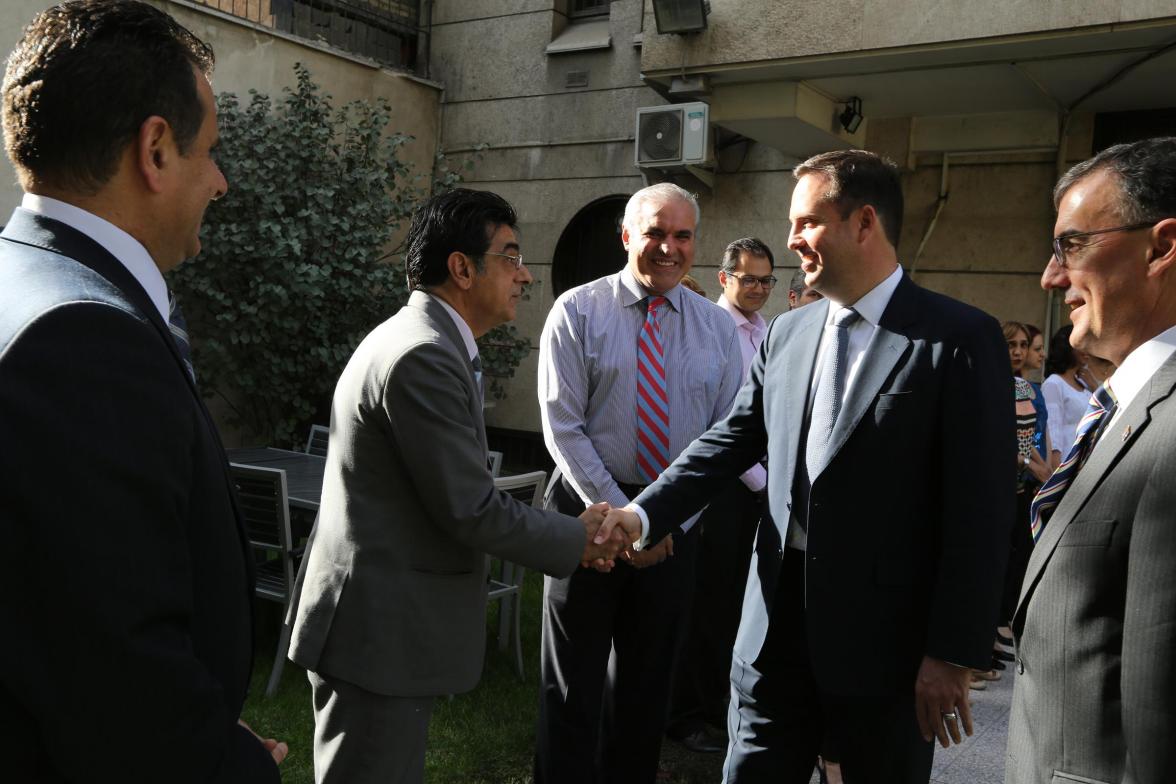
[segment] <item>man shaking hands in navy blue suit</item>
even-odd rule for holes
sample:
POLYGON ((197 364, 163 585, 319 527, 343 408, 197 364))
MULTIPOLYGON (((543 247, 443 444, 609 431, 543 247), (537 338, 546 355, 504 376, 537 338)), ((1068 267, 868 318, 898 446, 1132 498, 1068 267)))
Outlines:
POLYGON ((733 660, 726 782, 807 782, 826 732, 841 750, 844 776, 850 782, 928 782, 934 737, 946 746, 972 731, 967 697, 970 668, 988 667, 1014 489, 1012 397, 1005 352, 997 322, 976 309, 920 288, 903 273, 896 256, 904 203, 895 166, 869 152, 852 150, 820 154, 796 167, 789 245, 799 256, 806 283, 826 297, 823 302, 779 317, 772 324, 729 417, 699 438, 631 506, 611 512, 598 537, 620 523, 639 543, 658 541, 673 525, 705 504, 722 484, 768 454, 771 523, 759 527, 733 660))

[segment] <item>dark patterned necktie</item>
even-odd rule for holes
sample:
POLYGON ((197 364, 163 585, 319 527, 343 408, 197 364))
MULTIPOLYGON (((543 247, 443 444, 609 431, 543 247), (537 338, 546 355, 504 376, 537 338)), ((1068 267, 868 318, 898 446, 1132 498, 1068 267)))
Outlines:
POLYGON ((186 323, 179 305, 173 293, 169 291, 168 296, 169 314, 168 323, 169 329, 177 346, 182 362, 190 377, 195 382, 196 378, 191 357, 191 348, 186 323))
POLYGON ((1087 411, 1079 424, 1075 441, 1066 458, 1042 486, 1032 501, 1030 510, 1032 540, 1037 541, 1054 510, 1093 449, 1103 422, 1108 421, 1116 407, 1117 401, 1110 387, 1105 384, 1095 390, 1089 402, 1087 411))
POLYGON ((806 466, 810 482, 824 469, 828 458, 827 452, 832 433, 843 401, 848 370, 849 328, 861 317, 853 308, 842 308, 833 316, 833 332, 824 352, 820 378, 815 389, 814 400, 806 442, 806 466))

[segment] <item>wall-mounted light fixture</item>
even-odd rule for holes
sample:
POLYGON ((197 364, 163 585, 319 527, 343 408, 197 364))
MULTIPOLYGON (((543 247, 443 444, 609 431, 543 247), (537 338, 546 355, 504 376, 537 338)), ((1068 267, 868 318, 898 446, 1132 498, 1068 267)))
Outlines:
POLYGON ((856 133, 864 118, 862 111, 862 102, 860 98, 855 96, 850 98, 846 104, 844 109, 839 116, 839 121, 842 127, 850 134, 856 133))
POLYGON ((656 27, 658 34, 683 34, 703 31, 707 26, 707 15, 710 10, 709 0, 653 0, 656 27))

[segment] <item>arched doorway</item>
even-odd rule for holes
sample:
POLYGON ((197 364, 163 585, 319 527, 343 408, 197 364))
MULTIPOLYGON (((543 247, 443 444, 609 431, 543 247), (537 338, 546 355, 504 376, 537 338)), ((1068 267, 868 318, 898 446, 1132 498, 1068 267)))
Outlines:
POLYGON ((557 297, 570 288, 616 272, 623 268, 628 258, 621 242, 621 223, 629 195, 615 195, 601 198, 580 209, 561 234, 555 249, 552 266, 552 279, 553 295, 557 297))

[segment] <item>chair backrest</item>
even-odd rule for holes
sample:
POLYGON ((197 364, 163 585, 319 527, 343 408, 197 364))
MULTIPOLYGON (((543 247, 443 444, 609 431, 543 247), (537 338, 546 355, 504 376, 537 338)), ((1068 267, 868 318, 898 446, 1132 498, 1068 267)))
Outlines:
POLYGON ((496 478, 500 476, 503 458, 503 453, 500 451, 490 450, 488 453, 488 463, 492 476, 496 478))
POLYGON ((284 561, 282 569, 286 587, 293 586, 294 574, 286 475, 285 470, 232 463, 230 467, 250 545, 256 550, 275 554, 284 561))
POLYGON ((518 500, 532 506, 540 506, 547 478, 546 471, 534 471, 528 473, 494 477, 495 486, 500 490, 506 492, 518 500))
POLYGON ((305 453, 322 457, 326 457, 328 448, 329 438, 329 427, 320 425, 312 425, 309 434, 305 449, 305 453))

